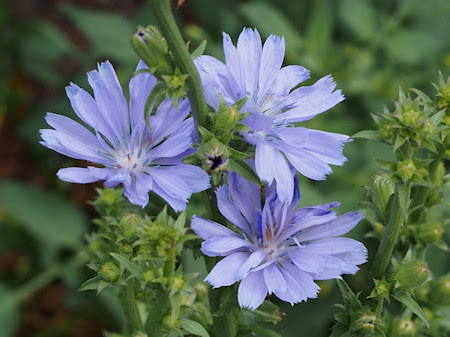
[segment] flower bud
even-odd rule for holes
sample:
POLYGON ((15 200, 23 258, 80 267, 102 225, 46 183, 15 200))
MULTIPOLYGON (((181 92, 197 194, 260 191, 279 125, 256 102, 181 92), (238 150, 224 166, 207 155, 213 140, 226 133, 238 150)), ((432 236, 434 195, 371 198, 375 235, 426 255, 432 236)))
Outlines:
POLYGON ((169 75, 173 73, 168 57, 169 53, 167 43, 155 26, 148 26, 145 28, 139 26, 138 32, 131 37, 131 45, 138 56, 149 68, 156 77, 161 78, 162 75, 169 75))
POLYGON ((208 297, 208 288, 204 282, 196 282, 194 285, 194 289, 197 297, 198 297, 200 301, 206 301, 208 297))
POLYGON ((417 328, 417 327, 414 323, 410 318, 404 318, 397 320, 394 324, 394 330, 396 331, 396 335, 400 337, 412 337, 416 336, 417 328))
POLYGON ((415 126, 418 121, 420 117, 420 113, 415 109, 410 108, 405 110, 403 110, 401 115, 403 123, 407 126, 415 126))
POLYGON ((136 234, 137 234, 136 225, 137 224, 139 220, 139 216, 137 214, 131 213, 125 213, 121 218, 119 222, 119 227, 121 228, 122 232, 122 233, 125 237, 129 238, 136 234))
POLYGON ((432 178, 431 176, 432 183, 435 188, 440 188, 442 185, 444 181, 444 178, 446 171, 443 161, 439 161, 436 165, 433 166, 432 173, 432 178))
POLYGON ((213 138, 201 145, 201 151, 203 152, 206 166, 212 171, 228 171, 228 163, 229 151, 226 145, 225 145, 215 138, 213 138))
POLYGON ((416 261, 410 261, 403 264, 399 266, 394 276, 394 280, 403 287, 407 289, 412 289, 416 287, 425 282, 428 276, 428 266, 423 262, 418 260, 416 261))
POLYGON ((450 275, 445 275, 437 279, 430 282, 430 297, 432 302, 437 304, 448 305, 450 304, 450 275))
POLYGON ((99 273, 100 276, 106 281, 110 282, 114 282, 118 280, 120 276, 121 273, 119 267, 118 267, 112 262, 106 262, 102 267, 99 273))
POLYGON ((384 124, 380 129, 380 133, 382 137, 388 140, 390 140, 394 138, 396 130, 389 124, 384 124))
POLYGON ((397 164, 397 174, 402 180, 406 182, 410 180, 414 175, 415 171, 416 173, 416 168, 413 161, 411 160, 402 160, 404 161, 399 161, 397 164))
POLYGON ((360 336, 372 336, 375 329, 378 324, 378 320, 376 315, 375 313, 370 311, 366 311, 366 312, 361 313, 360 317, 357 319, 352 328, 357 335, 360 336))
POLYGON ((389 175, 385 174, 378 174, 374 179, 372 190, 372 198, 375 205, 380 212, 384 214, 386 208, 388 203, 391 196, 394 192, 394 185, 389 175))
POLYGON ((424 223, 419 225, 418 228, 418 238, 425 243, 430 244, 435 242, 442 238, 442 234, 443 236, 444 229, 441 223, 433 222, 435 223, 424 223))
POLYGON ((428 121, 430 120, 425 120, 423 124, 422 131, 422 135, 423 133, 424 137, 429 139, 430 138, 434 135, 436 131, 435 127, 432 122, 428 121))
POLYGON ((236 107, 232 106, 222 105, 219 109, 215 115, 214 126, 219 129, 231 130, 236 124, 238 122, 240 113, 238 109, 236 107))

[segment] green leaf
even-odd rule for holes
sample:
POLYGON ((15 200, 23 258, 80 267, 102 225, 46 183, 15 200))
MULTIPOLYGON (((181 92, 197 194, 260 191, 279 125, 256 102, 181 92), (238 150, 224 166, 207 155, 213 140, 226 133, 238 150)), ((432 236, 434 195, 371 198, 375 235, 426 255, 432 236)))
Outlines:
POLYGON ((27 231, 28 231, 44 244, 52 244, 56 246, 79 247, 82 243, 82 237, 87 229, 87 224, 85 215, 81 210, 71 203, 62 199, 59 195, 43 190, 32 185, 18 182, 8 181, 0 181, 0 204, 3 211, 23 225, 27 231))
POLYGON ((403 304, 412 312, 418 316, 426 325, 429 329, 429 324, 424 313, 422 309, 409 293, 403 290, 398 290, 392 295, 394 298, 403 304))
POLYGON ((308 21, 306 36, 306 44, 311 50, 315 50, 328 47, 332 31, 333 22, 334 16, 332 12, 331 0, 316 0, 311 4, 312 6, 310 19, 308 21))
POLYGON ((399 183, 398 186, 398 195, 400 208, 405 218, 408 216, 408 211, 410 200, 411 185, 407 184, 399 183))
POLYGON ((382 138, 379 133, 378 131, 372 130, 365 130, 358 132, 350 137, 353 139, 358 138, 362 139, 366 139, 375 141, 379 141, 383 139, 382 138))
POLYGON ((173 226, 176 228, 182 229, 184 227, 186 220, 186 213, 184 210, 178 217, 173 226))
POLYGON ((347 302, 353 309, 357 310, 362 308, 362 306, 357 296, 344 280, 336 279, 338 280, 336 280, 342 296, 345 302, 347 302))
POLYGON ((260 325, 253 325, 255 326, 250 326, 248 327, 250 331, 251 331, 258 334, 258 336, 278 337, 282 337, 282 335, 270 329, 260 325))
POLYGON ((0 328, 0 337, 8 337, 12 336, 18 326, 18 318, 20 317, 19 312, 19 303, 14 295, 14 293, 0 284, 0 328))
POLYGON ((435 39, 433 35, 424 30, 414 29, 398 29, 386 36, 389 37, 384 40, 383 46, 393 59, 400 61, 403 64, 419 64, 433 57, 438 52, 441 47, 439 41, 435 39))
POLYGON ((258 177, 254 171, 245 161, 241 160, 235 160, 229 159, 229 164, 230 168, 244 178, 256 184, 256 185, 261 186, 261 182, 258 177))
POLYGON ((142 271, 140 267, 121 255, 111 252, 110 255, 120 263, 121 267, 125 268, 131 275, 137 277, 141 277, 142 275, 142 271))
POLYGON ((33 23, 31 32, 25 36, 21 44, 21 57, 26 73, 31 75, 41 80, 47 84, 52 84, 57 85, 61 83, 62 79, 61 75, 56 71, 54 71, 55 63, 62 57, 70 54, 80 52, 76 48, 70 41, 67 36, 56 27, 48 23, 39 21, 33 23))
POLYGON ((207 45, 207 41, 205 40, 192 52, 191 56, 192 60, 194 60, 200 56, 203 55, 205 49, 207 45))
POLYGON ((118 61, 128 63, 137 63, 138 59, 129 43, 130 38, 135 32, 135 26, 122 15, 106 12, 83 9, 70 5, 63 5, 62 12, 68 16, 88 39, 90 43, 93 58, 99 58, 110 57, 118 61))
POLYGON ((87 280, 79 287, 79 291, 95 290, 98 289, 99 284, 102 280, 103 279, 99 276, 96 276, 87 280))
POLYGON ((205 337, 209 337, 209 335, 205 328, 199 323, 195 321, 194 321, 186 319, 182 320, 180 325, 182 329, 188 332, 197 336, 205 337))
POLYGON ((272 6, 266 3, 258 2, 259 3, 254 2, 250 3, 244 3, 240 6, 240 10, 261 33, 266 36, 273 34, 284 36, 285 38, 288 51, 286 56, 289 57, 289 50, 295 52, 301 47, 302 41, 297 29, 293 26, 285 15, 279 8, 278 6, 272 6))
POLYGON ((372 3, 367 0, 342 0, 337 3, 338 7, 338 14, 341 21, 356 37, 362 41, 366 41, 370 40, 378 29, 377 24, 377 12, 372 3))

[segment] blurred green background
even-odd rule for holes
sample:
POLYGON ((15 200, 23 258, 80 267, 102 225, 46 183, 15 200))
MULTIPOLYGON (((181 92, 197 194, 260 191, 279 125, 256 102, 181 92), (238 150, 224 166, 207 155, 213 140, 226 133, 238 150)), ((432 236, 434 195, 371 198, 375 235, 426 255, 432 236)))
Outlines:
MULTIPOLYGON (((129 44, 129 39, 139 25, 153 24, 155 20, 145 0, 13 0, 0 2, 0 159, 0 337, 15 336, 101 336, 101 330, 117 331, 124 324, 120 308, 107 292, 97 298, 93 292, 81 293, 76 289, 89 275, 83 261, 74 258, 83 247, 85 235, 95 228, 90 221, 96 214, 88 202, 96 196, 95 188, 102 185, 73 185, 56 180, 57 168, 83 164, 49 151, 40 145, 38 129, 45 128, 44 114, 49 111, 74 117, 64 89, 71 81, 87 89, 86 72, 95 68, 98 61, 111 60, 126 92, 128 82, 138 61, 129 44)), ((332 74, 347 99, 336 107, 307 123, 308 127, 349 134, 365 129, 374 129, 369 112, 381 111, 384 105, 391 107, 400 86, 406 90, 413 87, 432 93, 431 81, 437 81, 439 69, 448 76, 450 65, 450 2, 446 0, 281 0, 277 1, 187 0, 175 12, 183 34, 193 49, 204 40, 209 41, 205 53, 223 59, 221 40, 223 30, 235 40, 244 26, 256 27, 264 38, 271 34, 284 35, 287 43, 285 64, 301 64, 311 70, 312 79, 304 83, 309 85, 322 76, 332 74)), ((324 182, 301 180, 302 206, 339 200, 342 204, 341 211, 355 210, 366 197, 361 186, 370 184, 370 178, 377 169, 375 158, 389 159, 392 151, 383 145, 357 140, 346 146, 345 153, 349 161, 324 182)), ((332 323, 333 304, 341 301, 333 282, 323 282, 320 298, 292 307, 279 303, 288 316, 276 329, 284 336, 327 336, 332 323)), ((445 253, 431 251, 430 267, 436 276, 446 272, 445 253)), ((351 234, 367 244, 372 257, 377 246, 376 241, 363 237, 370 227, 363 223, 351 234)), ((354 288, 367 281, 367 266, 363 271, 348 280, 354 288)))

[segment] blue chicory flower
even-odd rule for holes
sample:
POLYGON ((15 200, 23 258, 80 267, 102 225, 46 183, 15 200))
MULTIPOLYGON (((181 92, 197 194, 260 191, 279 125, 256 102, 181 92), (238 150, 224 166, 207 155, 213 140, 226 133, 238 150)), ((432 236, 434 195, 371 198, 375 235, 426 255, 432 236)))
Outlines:
POLYGON ((273 180, 277 182, 279 197, 283 202, 290 202, 293 196, 294 185, 291 165, 303 175, 313 180, 323 180, 331 171, 330 165, 342 165, 346 159, 342 153, 343 144, 349 140, 348 136, 340 134, 308 129, 303 127, 295 127, 294 123, 306 121, 331 108, 344 99, 340 90, 334 91, 336 85, 330 75, 323 77, 311 86, 304 86, 294 89, 302 82, 309 78, 309 70, 297 65, 282 66, 285 52, 285 38, 272 35, 268 38, 263 47, 258 31, 247 28, 240 35, 235 48, 229 36, 224 33, 223 42, 225 64, 211 56, 201 56, 194 61, 200 73, 208 104, 217 110, 219 103, 219 93, 229 105, 247 96, 248 100, 240 111, 252 114, 242 122, 253 130, 242 134, 246 141, 256 146, 255 160, 257 173, 262 180, 270 184, 273 180))
MULTIPOLYGON (((42 144, 47 147, 69 157, 99 164, 104 167, 89 166, 85 168, 72 167, 60 169, 57 174, 61 180, 76 183, 89 183, 105 179, 104 185, 109 189, 123 183, 125 196, 134 204, 144 206, 149 202, 149 190, 163 197, 175 211, 184 210, 191 194, 207 189, 209 185, 209 177, 203 170, 195 166, 184 164, 181 159, 193 152, 191 146, 193 142, 193 119, 188 117, 190 108, 187 100, 181 101, 176 110, 170 98, 163 101, 154 115, 149 118, 149 129, 144 118, 144 110, 147 99, 157 81, 155 77, 148 73, 139 73, 131 79, 129 86, 131 99, 128 105, 115 72, 110 62, 105 62, 98 65, 98 69, 88 73, 88 80, 94 92, 95 100, 89 93, 72 83, 66 88, 72 107, 79 118, 95 131, 93 133, 80 124, 67 117, 52 113, 46 114, 46 122, 55 129, 41 129, 42 144)), ((141 69, 146 66, 141 62, 137 69, 141 69)))
MULTIPOLYGON (((317 296, 319 286, 313 281, 340 278, 340 274, 354 274, 358 269, 357 265, 365 263, 367 259, 367 251, 364 245, 354 239, 339 237, 352 229, 364 216, 359 212, 351 212, 338 216, 330 208, 339 206, 337 202, 329 204, 295 209, 300 196, 297 186, 294 191, 294 196, 290 204, 281 202, 273 184, 267 188, 264 205, 261 205, 260 191, 258 186, 231 172, 228 176, 228 186, 222 186, 216 191, 218 207, 223 216, 237 227, 236 232, 220 224, 197 216, 192 217, 191 227, 204 241, 201 249, 204 254, 210 256, 224 256, 211 271, 205 280, 215 288, 230 285, 241 280, 238 290, 238 301, 241 307, 255 309, 261 305, 267 294, 274 294, 282 300, 294 304, 317 296)), ((298 176, 294 175, 296 184, 298 176)))

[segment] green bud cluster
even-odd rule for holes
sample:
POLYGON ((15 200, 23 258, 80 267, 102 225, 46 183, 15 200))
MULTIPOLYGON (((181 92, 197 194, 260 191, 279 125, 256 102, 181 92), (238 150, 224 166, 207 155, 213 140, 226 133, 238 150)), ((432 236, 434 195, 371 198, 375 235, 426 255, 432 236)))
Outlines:
MULTIPOLYGON (((144 216, 129 209, 125 208, 117 215, 113 216, 109 212, 102 218, 95 221, 100 228, 98 233, 89 237, 89 247, 88 252, 96 263, 89 264, 90 268, 98 274, 81 285, 81 290, 96 290, 99 294, 105 287, 115 287, 122 289, 132 283, 135 290, 136 299, 149 311, 156 311, 148 317, 153 317, 146 322, 144 331, 134 336, 166 335, 169 331, 177 331, 179 336, 183 336, 187 331, 182 327, 197 323, 207 327, 212 322, 207 304, 207 287, 199 295, 198 282, 195 274, 182 273, 181 267, 177 267, 176 260, 180 254, 186 241, 195 239, 198 237, 188 233, 185 226, 186 214, 182 212, 176 220, 169 216, 166 207, 155 217, 144 216)), ((99 190, 99 197, 94 203, 98 210, 104 209, 105 204, 114 206, 117 201, 114 193, 103 191, 115 191, 110 189, 99 190)))

